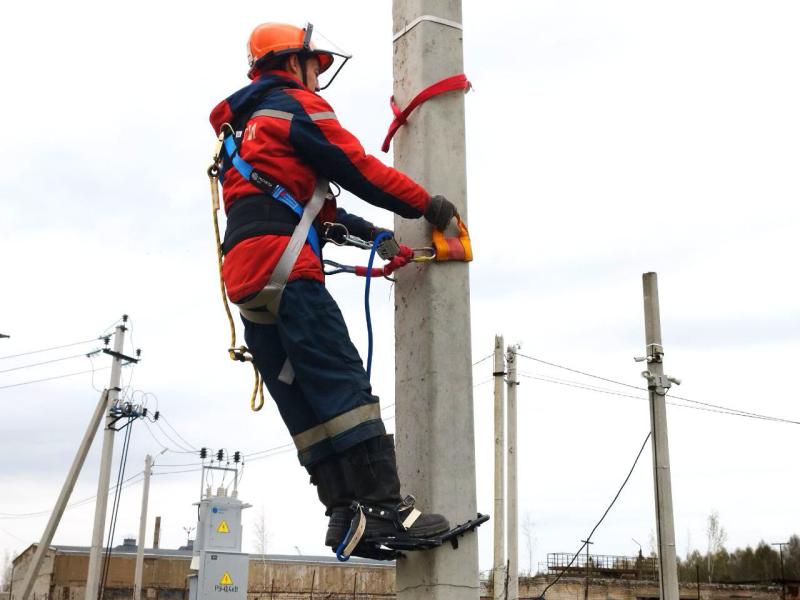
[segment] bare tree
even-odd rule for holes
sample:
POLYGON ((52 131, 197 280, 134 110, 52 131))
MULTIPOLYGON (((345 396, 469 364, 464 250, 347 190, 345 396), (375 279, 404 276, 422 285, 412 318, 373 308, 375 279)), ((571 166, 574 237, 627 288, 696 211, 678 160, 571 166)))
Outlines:
POLYGON ((522 531, 525 538, 528 557, 528 564, 527 575, 528 577, 532 576, 533 552, 536 540, 534 529, 534 523, 529 512, 526 512, 522 526, 522 531))
POLYGON ((657 557, 657 540, 656 536, 655 531, 651 529, 648 540, 649 552, 649 557, 657 557))
POLYGON ((714 567, 714 557, 722 549, 727 538, 727 533, 720 523, 719 514, 716 510, 712 510, 707 520, 707 526, 706 530, 708 547, 707 545, 708 577, 709 583, 712 582, 713 571, 714 567))
POLYGON ((253 527, 254 543, 256 553, 260 555, 260 559, 262 570, 262 591, 266 590, 267 566, 266 556, 267 552, 269 537, 269 533, 266 526, 264 510, 262 506, 255 521, 253 527))

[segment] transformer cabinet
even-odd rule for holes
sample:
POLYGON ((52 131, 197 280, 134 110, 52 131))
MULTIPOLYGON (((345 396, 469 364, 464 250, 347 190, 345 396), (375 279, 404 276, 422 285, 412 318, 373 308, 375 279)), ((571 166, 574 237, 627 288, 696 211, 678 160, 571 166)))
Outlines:
POLYGON ((188 580, 189 600, 247 600, 249 554, 242 553, 242 511, 251 506, 238 499, 238 469, 204 466, 202 470, 200 502, 195 504, 198 508, 197 532, 188 580), (227 487, 219 486, 214 495, 211 484, 202 489, 207 476, 218 471, 233 473, 233 490, 229 496, 227 487))

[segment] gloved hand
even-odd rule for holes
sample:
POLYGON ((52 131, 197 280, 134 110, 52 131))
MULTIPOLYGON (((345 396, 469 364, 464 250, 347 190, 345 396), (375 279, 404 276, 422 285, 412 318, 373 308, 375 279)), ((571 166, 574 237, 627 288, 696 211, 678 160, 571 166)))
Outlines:
POLYGON ((380 234, 385 233, 389 235, 383 238, 379 244, 376 251, 380 258, 384 260, 389 260, 395 257, 400 252, 400 247, 394 236, 394 232, 385 228, 374 227, 372 231, 371 239, 375 240, 380 234))
POLYGON ((443 231, 457 213, 456 207, 448 200, 443 196, 437 195, 431 197, 425 211, 424 216, 428 222, 438 229, 443 231))

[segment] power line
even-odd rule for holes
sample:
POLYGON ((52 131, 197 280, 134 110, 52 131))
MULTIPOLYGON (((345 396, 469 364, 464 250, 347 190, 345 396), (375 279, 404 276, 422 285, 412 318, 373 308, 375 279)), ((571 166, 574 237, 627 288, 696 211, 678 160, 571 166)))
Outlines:
MULTIPOLYGON (((705 411, 770 421, 800 425, 800 421, 757 413, 706 402, 669 394, 668 398, 698 405, 696 408, 673 402, 667 402, 673 405, 702 410, 698 407, 706 407, 705 411)), ((647 388, 633 385, 597 375, 527 355, 518 353, 519 356, 556 368, 562 369, 588 377, 641 391, 648 392, 647 388)), ((616 395, 625 396, 622 394, 596 388, 595 391, 616 395)), ((637 398, 636 396, 626 396, 637 398)))
POLYGON ((484 357, 473 363, 472 362, 472 367, 474 367, 480 364, 493 357, 493 353, 484 357))
POLYGON ((101 337, 95 337, 90 339, 52 347, 29 351, 13 355, 9 355, 0 357, 0 360, 8 359, 40 353, 71 347, 103 339, 102 335, 101 337))
POLYGON ((627 484, 642 454, 647 443, 651 436, 649 431, 625 479, 611 502, 599 520, 595 525, 581 547, 577 551, 570 562, 558 575, 552 582, 547 585, 540 595, 541 598, 544 598, 545 594, 566 572, 573 563, 582 550, 590 543, 592 536, 603 521, 614 505, 621 494, 624 488, 627 484))
POLYGON ((181 440, 189 447, 195 451, 199 451, 199 449, 195 446, 189 442, 176 430, 166 418, 163 414, 160 413, 160 419, 175 433, 177 437, 181 440))
POLYGON ((160 424, 160 414, 159 419, 155 421, 155 424, 158 428, 165 436, 168 440, 182 451, 188 453, 193 453, 197 451, 189 448, 185 446, 178 442, 168 434, 160 424))
POLYGON ((81 357, 85 357, 88 355, 83 353, 74 355, 69 356, 25 365, 14 367, 8 369, 0 370, 0 374, 23 369, 30 368, 63 361, 81 357))
POLYGON ((93 369, 75 372, 74 372, 61 375, 18 383, 0 386, 0 389, 5 389, 43 382, 61 379, 84 374, 92 373, 96 371, 106 370, 112 368, 109 366, 93 369))
MULTIPOLYGON (((684 398, 675 396, 667 396, 667 404, 673 406, 706 412, 778 422, 784 422, 790 424, 797 424, 797 422, 791 420, 754 414, 723 407, 717 408, 710 408, 706 406, 698 405, 688 405, 677 402, 671 399, 686 401, 684 398)), ((648 398, 601 388, 568 380, 564 380, 533 375, 532 374, 520 373, 522 377, 584 390, 597 392, 627 398, 648 401, 648 398)))
POLYGON ((164 445, 162 441, 158 439, 151 429, 150 425, 147 420, 142 420, 145 425, 146 429, 155 442, 161 447, 163 451, 179 454, 194 454, 194 451, 178 450, 174 450, 164 445))
POLYGON ((538 362, 546 365, 589 377, 622 386, 643 391, 649 391, 645 388, 607 378, 569 367, 546 361, 538 358, 523 354, 518 352, 517 356, 538 362))
MULTIPOLYGON (((0 513, 0 520, 8 519, 29 518, 48 515, 52 513, 52 509, 28 513, 0 513)), ((88 497, 78 500, 67 505, 65 510, 78 507, 93 502, 97 495, 93 495, 88 497)), ((140 471, 122 482, 122 489, 136 485, 141 480, 137 479, 145 472, 140 471)), ((118 486, 114 485, 107 490, 110 495, 118 486)))

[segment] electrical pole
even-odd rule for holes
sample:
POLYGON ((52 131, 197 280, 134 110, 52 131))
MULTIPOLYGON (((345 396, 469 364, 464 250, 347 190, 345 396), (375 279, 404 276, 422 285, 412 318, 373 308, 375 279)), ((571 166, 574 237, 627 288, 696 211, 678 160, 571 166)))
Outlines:
POLYGON ((646 341, 646 356, 637 361, 646 361, 648 370, 641 374, 648 380, 651 426, 657 529, 660 595, 661 600, 679 600, 679 595, 672 498, 666 412, 666 395, 672 383, 679 384, 679 380, 664 375, 663 362, 664 351, 662 344, 657 278, 657 273, 651 272, 643 274, 643 287, 646 341))
POLYGON ((590 545, 594 543, 588 540, 580 540, 585 544, 586 550, 586 576, 585 581, 584 600, 588 600, 589 596, 590 574, 590 545))
POLYGON ((106 418, 101 455, 100 472, 98 481, 92 542, 90 552, 85 595, 85 600, 97 600, 102 562, 102 554, 103 535, 105 528, 108 497, 115 430, 113 426, 115 420, 111 413, 111 408, 115 406, 119 395, 125 332, 126 328, 124 324, 127 320, 127 314, 123 318, 123 324, 117 325, 114 337, 114 349, 112 355, 113 359, 110 380, 107 397, 106 418))
POLYGON ((49 547, 55 533, 91 446, 107 406, 108 390, 104 390, 98 402, 67 476, 50 518, 23 580, 21 600, 27 600, 37 577, 45 554, 49 547))
POLYGON ((508 370, 507 391, 507 412, 508 422, 507 426, 508 448, 508 475, 507 494, 508 498, 507 515, 507 532, 509 581, 508 590, 508 600, 518 600, 519 593, 518 586, 518 489, 517 448, 517 388, 519 384, 517 374, 517 346, 509 345, 507 359, 508 370))
POLYGON ((505 587, 499 584, 505 578, 503 572, 506 567, 505 550, 505 503, 504 499, 505 479, 505 438, 504 433, 505 421, 504 400, 505 384, 504 380, 505 374, 504 341, 502 335, 496 335, 494 351, 494 422, 495 446, 494 479, 494 513, 493 517, 494 547, 493 596, 495 600, 503 600, 505 587))
POLYGON ((786 600, 786 581, 784 567, 784 562, 782 550, 783 550, 783 546, 787 546, 788 542, 784 543, 773 543, 770 545, 779 546, 780 559, 781 565, 781 570, 782 592, 782 599, 786 600))
MULTIPOLYGON (((400 477, 406 490, 415 494, 422 509, 444 514, 454 525, 476 517, 476 497, 469 280, 468 264, 461 262, 435 262, 426 264, 416 263, 398 272, 395 292, 396 372, 395 380, 397 449, 400 477)), ((443 79, 463 73, 461 0, 393 0, 394 52, 394 99, 404 108, 420 91, 443 79)), ((464 98, 461 92, 450 92, 435 96, 419 106, 394 139, 394 165, 421 183, 431 194, 442 194, 455 203, 462 218, 467 218, 464 98)), ((457 551, 447 545, 425 552, 410 552, 405 560, 397 562, 397 596, 399 600, 479 600, 478 536, 472 532, 460 539, 457 551)), ((425 221, 396 218, 394 227, 400 241, 413 247, 431 245, 431 228, 425 221)))
POLYGON ((146 455, 145 460, 145 464, 140 521, 137 552, 135 570, 134 589, 133 600, 141 600, 143 576, 143 567, 146 530, 146 524, 149 496, 149 491, 151 471, 153 463, 153 459, 150 455, 146 455))
POLYGON ((154 534, 153 549, 159 549, 160 545, 160 538, 161 520, 161 516, 156 516, 155 520, 154 529, 154 534))

